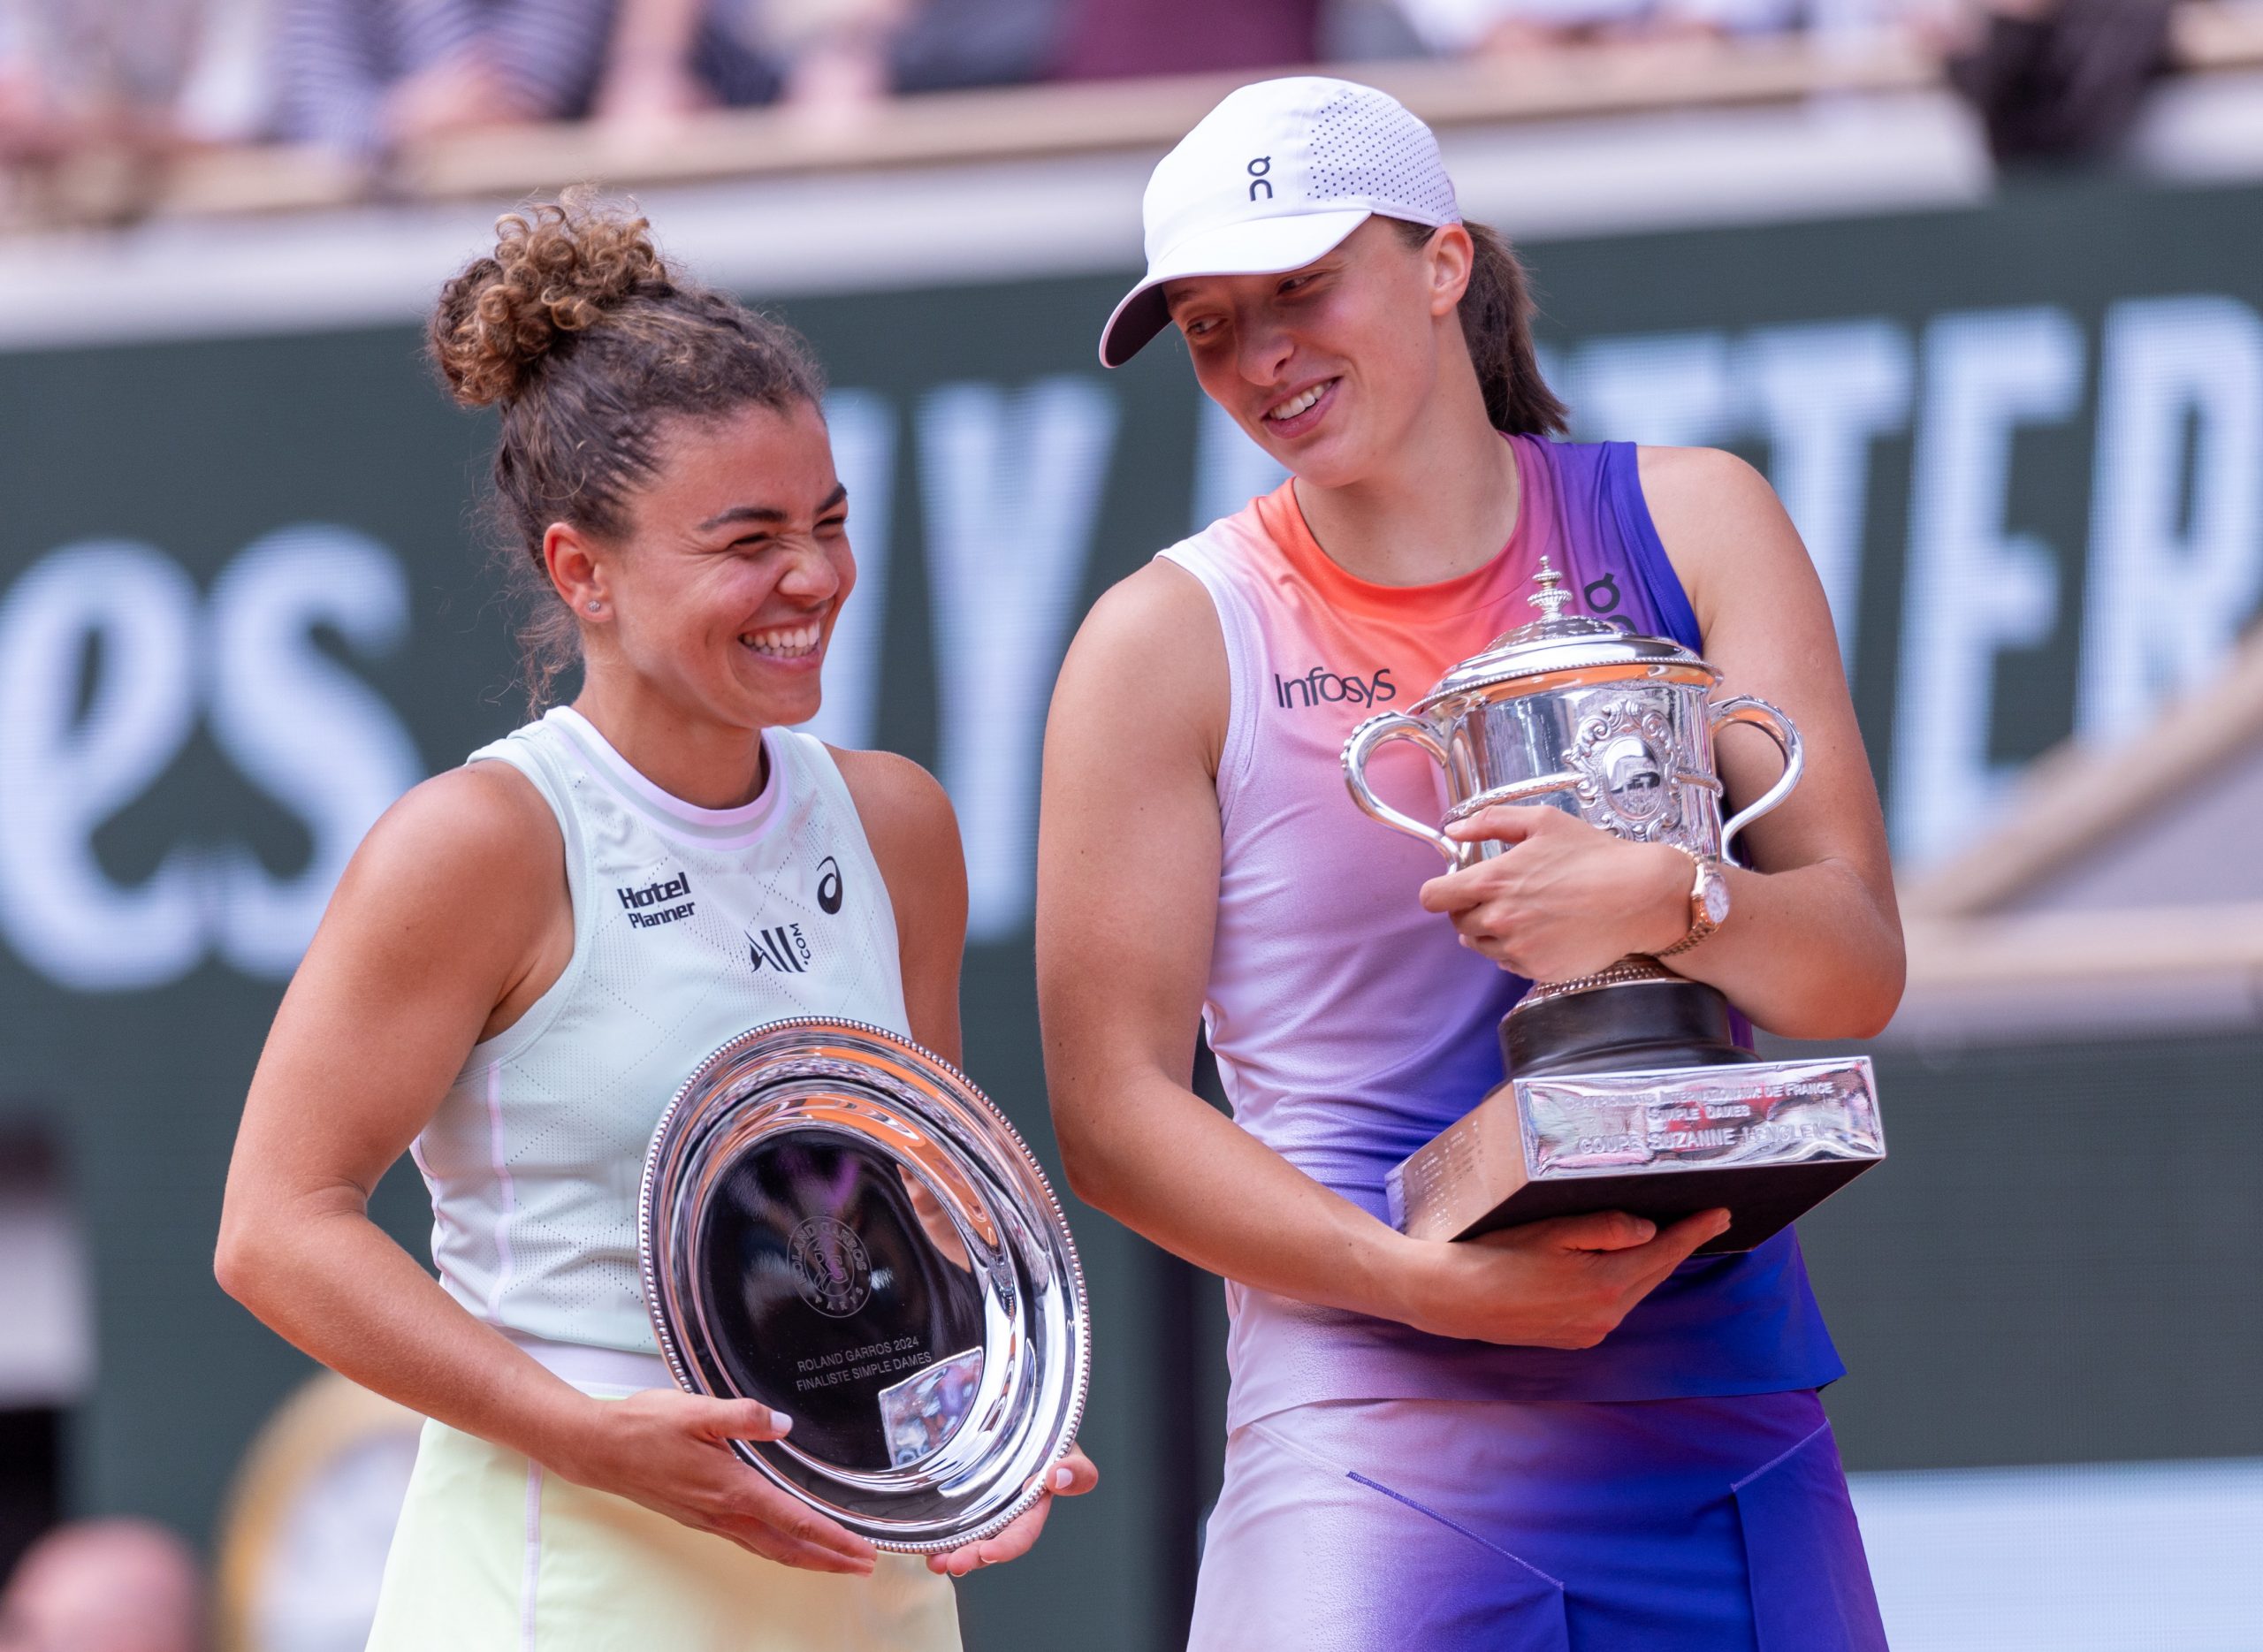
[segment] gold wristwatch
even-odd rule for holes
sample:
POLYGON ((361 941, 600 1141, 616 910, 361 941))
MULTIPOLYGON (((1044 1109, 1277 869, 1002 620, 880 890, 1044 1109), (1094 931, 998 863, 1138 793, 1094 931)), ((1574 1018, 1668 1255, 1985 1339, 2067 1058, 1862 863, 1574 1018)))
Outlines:
POLYGON ((1671 957, 1694 948, 1714 933, 1727 917, 1730 908, 1730 894, 1718 856, 1702 854, 1678 843, 1672 846, 1690 857, 1696 872, 1689 895, 1690 926, 1681 940, 1654 955, 1660 958, 1671 957))

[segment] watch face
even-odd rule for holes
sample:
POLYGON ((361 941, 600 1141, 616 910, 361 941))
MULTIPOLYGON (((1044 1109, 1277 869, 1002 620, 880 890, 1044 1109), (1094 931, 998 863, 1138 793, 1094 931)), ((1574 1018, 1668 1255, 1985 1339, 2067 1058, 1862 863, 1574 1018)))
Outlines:
POLYGON ((1703 879, 1701 901, 1707 921, 1716 925, 1723 922, 1728 914, 1730 903, 1729 893, 1726 883, 1717 872, 1703 879))

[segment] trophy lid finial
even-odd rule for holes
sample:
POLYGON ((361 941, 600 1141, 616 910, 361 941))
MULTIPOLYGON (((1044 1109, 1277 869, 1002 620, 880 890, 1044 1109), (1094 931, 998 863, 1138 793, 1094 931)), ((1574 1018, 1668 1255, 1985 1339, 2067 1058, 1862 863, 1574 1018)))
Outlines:
POLYGON ((1541 589, 1528 597, 1527 601, 1540 610, 1548 622, 1554 622, 1560 618, 1562 609, 1573 600, 1572 593, 1562 588, 1563 575, 1554 569, 1549 558, 1543 555, 1534 582, 1541 589))

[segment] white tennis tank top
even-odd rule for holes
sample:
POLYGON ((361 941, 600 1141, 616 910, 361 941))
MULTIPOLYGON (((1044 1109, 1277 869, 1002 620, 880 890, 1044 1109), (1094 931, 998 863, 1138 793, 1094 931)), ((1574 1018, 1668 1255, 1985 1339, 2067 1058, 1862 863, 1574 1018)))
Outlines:
POLYGON ((575 932, 573 955, 558 981, 510 1028, 477 1046, 412 1151, 434 1204, 433 1257, 446 1290, 477 1316, 521 1336, 655 1353, 637 1268, 637 1208, 643 1160, 662 1111, 690 1073, 712 1051, 751 1027, 790 1016, 821 1015, 860 1020, 909 1036, 893 908, 844 781, 820 741, 789 730, 766 731, 769 775, 761 796, 740 809, 709 811, 680 801, 644 779, 578 712, 561 707, 469 757, 515 767, 546 799, 560 826, 575 932))

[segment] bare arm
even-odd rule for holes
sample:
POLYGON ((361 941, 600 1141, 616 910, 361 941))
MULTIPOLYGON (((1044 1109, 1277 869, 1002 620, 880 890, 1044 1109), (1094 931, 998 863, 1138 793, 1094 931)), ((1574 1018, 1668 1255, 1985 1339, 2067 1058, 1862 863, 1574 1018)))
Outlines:
POLYGON ((902 976, 912 1037, 955 1064, 963 1064, 959 987, 969 900, 964 855, 954 811, 941 785, 916 763, 888 752, 834 750, 833 755, 847 785, 887 887, 897 931, 902 976))
MULTIPOLYGON (((1732 914, 1715 934, 1669 963, 1683 975, 1719 986, 1759 1024, 1789 1037, 1863 1038, 1881 1032, 1901 999, 1905 955, 1884 823, 1822 587, 1797 532, 1764 478, 1740 459, 1709 449, 1655 449, 1642 453, 1643 482, 1656 523, 1698 616, 1706 658, 1725 674, 1720 696, 1753 695, 1785 711, 1801 732, 1805 774, 1784 803, 1746 831, 1755 870, 1729 869, 1732 914)), ((1716 757, 1733 806, 1758 796, 1780 773, 1781 758, 1764 733, 1733 727, 1721 737, 1716 757)))
POLYGON ((693 53, 705 7, 705 0, 623 0, 616 13, 593 108, 598 119, 618 125, 655 126, 664 131, 714 100, 693 68, 693 53))
POLYGON ((511 1024, 560 973, 574 945, 559 831, 530 785, 499 765, 480 765, 425 782, 388 812, 354 856, 282 1005, 253 1081, 229 1176, 215 1268, 224 1287, 287 1340, 353 1379, 436 1420, 520 1451, 570 1480, 616 1492, 789 1564, 835 1571, 869 1571, 870 1547, 776 1491, 724 1449, 727 1438, 773 1438, 781 1431, 765 1406, 658 1391, 603 1405, 580 1394, 466 1311, 367 1217, 370 1191, 432 1115, 474 1042, 511 1024))
POLYGON ((1195 1037, 1209 964, 1223 847, 1215 780, 1229 696, 1223 643, 1207 594, 1184 570, 1155 563, 1108 593, 1078 633, 1056 687, 1047 737, 1040 845, 1037 939, 1040 1001, 1056 1131, 1071 1183, 1082 1196, 1166 1248, 1213 1272, 1291 1298, 1400 1320, 1445 1335, 1559 1346, 1589 1346, 1717 1226, 1699 1216, 1653 1238, 1649 1224, 1619 1215, 1534 1224, 1473 1245, 1411 1241, 1314 1180, 1208 1105, 1190 1089, 1195 1037), (1171 671, 1148 668, 1167 653, 1171 671))
MULTIPOLYGON (((1665 962, 1680 974, 1716 986, 1760 1026, 1791 1038, 1871 1037, 1888 1021, 1902 991, 1903 952, 1883 823, 1819 582, 1794 529, 1765 481, 1737 458, 1710 449, 1642 449, 1642 479, 1654 519, 1700 623, 1706 658, 1725 674, 1719 697, 1753 694, 1787 713, 1803 738, 1805 776, 1780 806, 1747 829, 1753 869, 1726 868, 1731 914, 1708 939, 1665 962)), ((1595 971, 1628 953, 1654 954, 1678 942, 1690 928, 1691 862, 1674 848, 1623 841, 1548 807, 1493 808, 1452 829, 1455 836, 1508 842, 1508 852, 1426 884, 1424 905, 1452 916, 1467 945, 1534 979, 1559 980, 1595 971)), ((1781 758, 1764 733, 1732 726, 1715 748, 1730 810, 1761 795, 1781 773, 1781 758)))
MULTIPOLYGON (((954 811, 941 785, 918 765, 894 754, 835 750, 834 757, 851 794, 894 908, 908 1016, 915 1040, 963 1066, 959 989, 968 902, 964 859, 954 811)), ((1073 1448, 1061 1463, 1048 1469, 1048 1496, 1003 1531, 977 1544, 927 1557, 930 1570, 958 1576, 1017 1557, 1034 1545, 1044 1526, 1052 1495, 1081 1495, 1097 1485, 1098 1471, 1082 1451, 1073 1448)))

